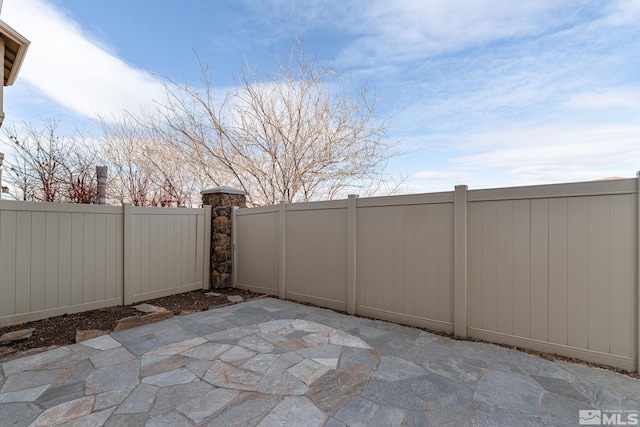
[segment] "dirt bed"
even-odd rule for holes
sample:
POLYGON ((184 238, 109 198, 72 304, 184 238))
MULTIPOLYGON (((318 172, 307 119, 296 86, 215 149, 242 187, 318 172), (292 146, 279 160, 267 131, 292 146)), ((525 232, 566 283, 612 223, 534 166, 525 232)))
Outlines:
POLYGON ((31 328, 36 328, 30 338, 0 345, 0 362, 30 353, 58 346, 73 344, 77 330, 94 330, 113 331, 118 320, 131 316, 141 316, 146 314, 133 308, 133 306, 145 302, 172 311, 175 315, 186 314, 198 311, 205 311, 210 309, 232 304, 227 298, 228 295, 239 295, 246 301, 262 296, 253 292, 236 289, 220 289, 212 291, 199 290, 146 301, 142 301, 132 305, 117 306, 77 313, 60 315, 46 319, 0 328, 0 336, 8 332, 31 328), (211 292, 220 293, 220 296, 206 295, 211 292))

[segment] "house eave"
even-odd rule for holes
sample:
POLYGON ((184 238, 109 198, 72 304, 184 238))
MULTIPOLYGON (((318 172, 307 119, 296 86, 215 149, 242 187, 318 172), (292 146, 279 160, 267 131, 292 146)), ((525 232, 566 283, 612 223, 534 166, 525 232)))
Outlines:
POLYGON ((20 70, 23 61, 30 43, 27 39, 3 21, 0 19, 0 36, 5 40, 4 65, 4 76, 3 86, 11 86, 15 81, 20 70))

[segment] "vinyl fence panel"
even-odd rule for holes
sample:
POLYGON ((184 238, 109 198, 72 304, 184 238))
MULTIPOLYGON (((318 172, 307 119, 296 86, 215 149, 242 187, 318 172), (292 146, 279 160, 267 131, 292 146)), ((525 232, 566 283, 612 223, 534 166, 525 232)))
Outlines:
POLYGON ((555 353, 634 370, 637 364, 638 329, 637 322, 638 290, 637 213, 637 190, 635 180, 621 180, 614 182, 600 182, 528 187, 513 190, 512 200, 505 200, 503 189, 483 190, 470 198, 468 209, 469 219, 469 275, 468 290, 470 301, 479 300, 479 304, 470 303, 468 330, 471 337, 555 353), (543 197, 543 190, 547 190, 549 197, 543 197))
POLYGON ((280 262, 279 255, 278 207, 273 206, 264 208, 242 209, 236 210, 233 226, 233 232, 237 247, 241 253, 234 258, 234 268, 236 276, 236 286, 240 288, 250 288, 258 292, 274 295, 278 295, 279 271, 280 262))
POLYGON ((30 202, 0 201, 0 326, 10 325, 57 315, 128 303, 203 288, 208 282, 204 279, 210 265, 205 235, 211 208, 201 209, 141 208, 30 202), (125 241, 131 241, 131 247, 125 252, 125 241), (125 211, 130 212, 127 226, 125 211), (127 279, 124 270, 131 272, 127 279))
POLYGON ((278 294, 284 297, 368 316, 490 341, 578 358, 634 371, 638 369, 639 241, 638 188, 640 178, 467 191, 467 186, 457 186, 454 192, 339 200, 237 210, 234 232, 237 237, 236 270, 238 287, 278 294))
POLYGON ((346 311, 347 295, 347 209, 345 201, 300 204, 296 206, 292 205, 286 212, 285 248, 287 255, 285 267, 286 287, 286 297, 305 302, 309 302, 340 310, 346 311))
POLYGON ((122 257, 122 221, 117 218, 122 215, 122 208, 27 202, 1 201, 0 206, 0 287, 2 293, 2 303, 0 311, 0 324, 12 324, 60 314, 104 307, 122 303, 122 263, 116 260, 122 257))
MULTIPOLYGON (((356 312, 366 315, 452 332, 453 318, 453 203, 431 203, 396 205, 393 197, 388 197, 388 205, 381 205, 382 199, 376 200, 377 206, 362 206, 357 209, 357 289, 356 312)), ((367 199, 360 199, 359 203, 366 205, 367 199)))
POLYGON ((198 236, 204 235, 205 219, 204 209, 162 208, 133 208, 131 214, 132 227, 131 246, 131 258, 135 267, 130 284, 128 283, 125 303, 129 303, 149 299, 205 288, 208 284, 204 283, 202 261, 205 257, 204 240, 198 236))

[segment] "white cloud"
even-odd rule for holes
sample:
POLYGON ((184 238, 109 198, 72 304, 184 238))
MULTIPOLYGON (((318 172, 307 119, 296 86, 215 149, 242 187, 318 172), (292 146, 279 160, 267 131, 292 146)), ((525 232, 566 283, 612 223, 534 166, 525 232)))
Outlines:
POLYGON ((401 61, 408 61, 461 50, 507 39, 539 35, 551 30, 555 30, 569 24, 579 12, 585 1, 561 2, 554 0, 526 0, 515 2, 508 0, 484 0, 470 2, 466 0, 439 0, 423 1, 403 0, 393 1, 379 0, 370 4, 366 11, 365 24, 358 27, 360 34, 354 44, 347 49, 343 56, 354 63, 366 62, 374 65, 382 60, 401 61))
POLYGON ((565 104, 566 108, 577 109, 600 109, 623 108, 632 108, 640 111, 640 89, 635 87, 612 88, 578 93, 569 98, 565 104))
POLYGON ((588 180, 604 178, 610 176, 632 176, 637 166, 637 159, 640 159, 640 125, 597 125, 583 124, 568 126, 559 125, 530 128, 511 129, 475 134, 465 144, 468 148, 476 147, 476 153, 459 156, 452 160, 456 167, 468 170, 502 170, 521 183, 562 182, 568 180, 581 179, 588 180))
MULTIPOLYGON (((354 0, 350 1, 334 0, 315 1, 311 0, 288 1, 284 0, 244 0, 250 10, 268 24, 270 34, 288 38, 295 34, 304 34, 317 29, 336 30, 342 35, 347 35, 352 38, 337 59, 338 63, 356 66, 377 67, 433 57, 443 53, 454 53, 468 48, 481 46, 490 43, 539 35, 567 28, 579 22, 586 16, 600 18, 608 13, 612 15, 625 13, 631 7, 614 4, 597 4, 591 0, 572 0, 568 1, 546 0, 430 0, 426 1, 408 0, 354 0)), ((628 0, 618 0, 622 4, 628 0)))
POLYGON ((420 182, 422 187, 444 189, 453 189, 453 185, 461 185, 466 184, 474 179, 473 175, 463 168, 458 168, 444 171, 440 170, 420 171, 408 177, 408 180, 411 185, 416 186, 420 182))
POLYGON ((638 22, 637 21, 640 16, 640 0, 619 0, 614 2, 609 6, 610 12, 603 21, 606 25, 611 25, 615 26, 638 22))
MULTIPOLYGON (((633 137, 639 130, 635 129, 616 129, 596 131, 592 133, 583 132, 581 139, 580 132, 570 133, 563 133, 557 131, 546 133, 538 130, 527 133, 498 133, 491 135, 496 141, 495 148, 479 153, 466 155, 453 159, 453 162, 464 165, 468 168, 506 168, 516 173, 533 168, 579 166, 591 168, 600 166, 604 163, 624 163, 625 158, 630 155, 637 155, 639 150, 634 148, 632 143, 637 144, 633 137), (598 139, 598 134, 604 136, 603 140, 598 139)), ((489 145, 485 140, 479 144, 489 145)))
POLYGON ((27 82, 36 87, 54 101, 84 116, 91 117, 121 110, 139 111, 141 107, 148 104, 154 99, 160 99, 165 91, 161 80, 148 72, 131 66, 107 51, 103 46, 90 40, 83 32, 79 25, 45 0, 7 0, 4 5, 2 19, 31 41, 17 84, 23 79, 27 82))

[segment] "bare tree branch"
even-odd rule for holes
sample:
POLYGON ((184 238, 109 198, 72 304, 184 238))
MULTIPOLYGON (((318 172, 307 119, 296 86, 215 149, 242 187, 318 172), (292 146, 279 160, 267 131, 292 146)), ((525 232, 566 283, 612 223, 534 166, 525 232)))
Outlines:
POLYGON ((39 128, 27 123, 23 124, 23 132, 20 136, 14 127, 5 128, 4 132, 13 148, 13 159, 7 162, 8 181, 22 194, 14 196, 25 200, 52 202, 90 203, 95 200, 97 186, 94 169, 94 159, 89 150, 78 141, 73 138, 65 138, 58 135, 59 122, 54 120, 47 120, 39 128))
POLYGON ((171 82, 167 85, 167 102, 158 105, 157 113, 146 118, 157 136, 185 153, 215 185, 223 184, 239 187, 249 193, 249 202, 255 205, 276 203, 280 200, 304 201, 345 196, 348 192, 372 188, 383 188, 382 183, 389 180, 386 168, 388 160, 398 154, 387 133, 392 117, 378 117, 379 100, 366 88, 355 90, 350 81, 329 68, 318 67, 305 53, 303 42, 297 42, 284 62, 275 54, 279 69, 274 74, 261 75, 248 64, 238 79, 238 90, 220 99, 215 98, 208 68, 202 65, 202 88, 171 82))
POLYGON ((124 112, 120 117, 101 118, 102 134, 99 140, 103 158, 113 172, 108 181, 108 197, 122 202, 128 202, 138 206, 192 206, 200 204, 200 199, 195 197, 202 181, 194 173, 195 169, 191 165, 193 161, 184 150, 175 150, 173 145, 169 144, 153 132, 151 127, 147 126, 136 117, 124 112))

